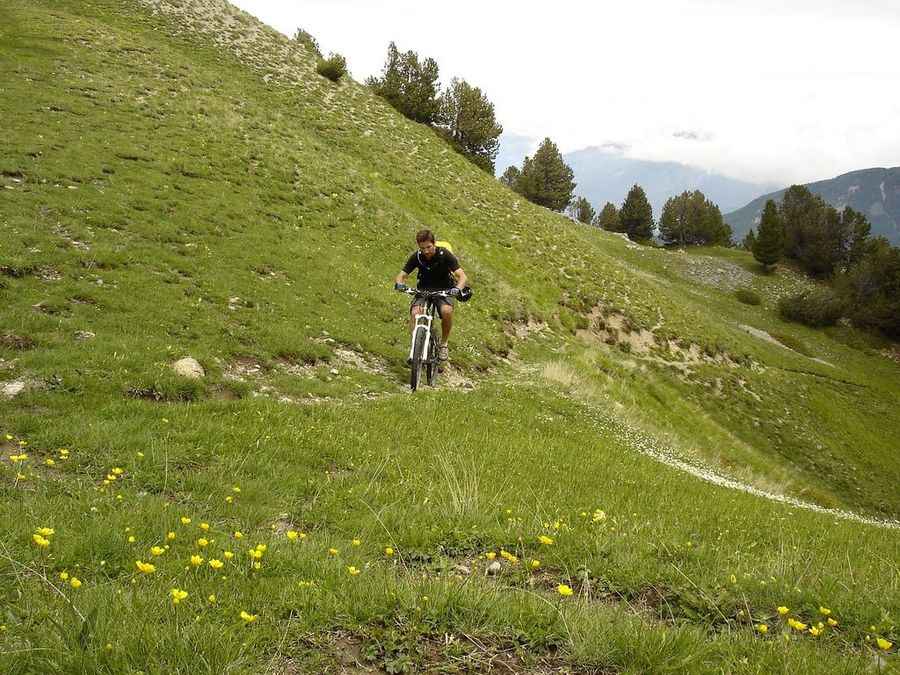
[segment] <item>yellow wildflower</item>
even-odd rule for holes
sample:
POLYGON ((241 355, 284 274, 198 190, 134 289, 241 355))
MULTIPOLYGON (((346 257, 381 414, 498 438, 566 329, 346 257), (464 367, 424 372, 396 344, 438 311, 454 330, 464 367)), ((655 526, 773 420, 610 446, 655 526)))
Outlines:
POLYGON ((65 581, 69 580, 69 573, 65 571, 61 571, 59 575, 60 580, 65 581))
POLYGON ((517 557, 514 555, 502 549, 501 548, 500 555, 509 562, 513 564, 517 562, 517 557))
POLYGON ((820 615, 827 616, 831 614, 831 610, 828 608, 821 606, 819 608, 820 615))
POLYGON ((39 534, 33 534, 33 540, 39 547, 44 548, 49 547, 50 541, 39 534))
POLYGON ((539 568, 541 564, 539 560, 535 559, 533 559, 530 564, 531 568, 531 569, 535 570, 539 568))
POLYGON ((817 627, 814 626, 809 629, 809 633, 814 637, 818 637, 824 629, 817 627))
POLYGON ((259 616, 255 614, 250 614, 247 612, 242 610, 240 614, 240 618, 247 623, 251 623, 255 621, 259 616))
POLYGON ((130 535, 127 539, 128 543, 135 543, 136 539, 134 535, 130 535))
POLYGON ((213 559, 209 561, 209 566, 213 568, 214 569, 220 569, 224 564, 223 562, 217 559, 213 559))
POLYGON ((607 516, 604 511, 600 509, 596 509, 594 513, 592 518, 593 522, 601 522, 605 521, 607 516))
POLYGON ((234 556, 234 553, 230 551, 224 551, 223 555, 227 560, 231 560, 234 556))
POLYGON ((112 473, 117 476, 121 475, 123 472, 122 468, 116 467, 112 469, 112 473))
POLYGON ((192 555, 190 559, 191 564, 194 566, 198 566, 202 564, 204 560, 200 555, 192 555))
POLYGON ((71 587, 75 589, 81 588, 82 584, 82 583, 78 578, 73 576, 69 582, 71 587))
POLYGON ((779 614, 784 615, 788 613, 790 611, 788 607, 784 606, 781 606, 777 607, 777 612, 778 610, 779 614))
POLYGON ((51 467, 55 465, 55 461, 51 458, 46 458, 44 464, 51 467))
POLYGON ((180 520, 183 525, 187 525, 191 523, 191 518, 183 516, 180 520))
POLYGON ((267 545, 263 544, 259 543, 261 544, 257 544, 255 548, 261 552, 265 552, 267 549, 267 545))
POLYGON ((883 650, 890 650, 893 645, 893 643, 883 638, 879 637, 876 640, 876 645, 883 650))
POLYGON ((732 574, 730 577, 730 581, 732 584, 736 584, 737 583, 737 579, 736 575, 732 574))
POLYGON ((261 568, 261 562, 257 561, 253 563, 253 569, 256 570, 260 570, 261 568))
POLYGON ((564 597, 570 596, 573 594, 573 590, 569 586, 564 584, 560 584, 557 588, 559 594, 564 597))
POLYGON ((37 533, 45 537, 51 536, 56 533, 52 528, 42 527, 37 530, 37 533))
POLYGON ((215 604, 217 601, 216 595, 215 594, 211 594, 208 596, 208 600, 211 604, 215 604))
POLYGON ((234 536, 235 539, 242 539, 243 537, 243 533, 240 531, 235 531, 233 536, 234 536))
POLYGON ((138 458, 142 458, 144 457, 144 453, 140 451, 139 450, 136 454, 136 455, 138 458))
POLYGON ((328 553, 335 556, 339 554, 339 550, 335 548, 329 548, 328 551, 328 553))
POLYGON ((348 572, 351 576, 355 576, 361 573, 361 570, 354 566, 348 566, 348 572))
POLYGON ((355 547, 357 547, 361 545, 361 541, 359 539, 355 539, 352 541, 352 545, 355 547))
POLYGON ((547 546, 554 544, 553 539, 545 535, 539 535, 538 538, 539 542, 543 545, 549 545, 547 546))
POLYGON ((388 556, 392 556, 394 553, 394 549, 390 547, 386 547, 385 550, 385 554, 388 556))
POLYGON ((238 493, 242 492, 241 491, 241 489, 239 486, 235 486, 234 488, 233 486, 233 492, 238 493))
POLYGON ((295 540, 298 538, 298 534, 296 531, 290 530, 286 532, 286 537, 290 540, 295 540))
POLYGON ((225 501, 229 504, 233 503, 233 497, 230 495, 229 495, 225 497, 225 501))
POLYGON ((768 628, 766 624, 759 624, 755 627, 757 631, 762 634, 766 634, 768 630, 768 628))
POLYGON ((203 547, 207 546, 209 543, 208 539, 203 538, 199 538, 196 543, 199 545, 197 546, 203 547))
POLYGON ((807 624, 792 618, 789 618, 788 621, 789 626, 801 632, 805 631, 807 628, 807 624))
POLYGON ((137 568, 144 574, 152 574, 155 570, 155 566, 149 563, 145 563, 140 560, 137 560, 136 563, 137 568))
POLYGON ((208 531, 210 527, 208 523, 203 522, 199 524, 199 528, 204 531, 208 531))
POLYGON ((833 618, 829 617, 827 620, 828 625, 832 627, 834 627, 838 625, 838 621, 833 618))
POLYGON ((263 553, 263 552, 257 549, 250 549, 252 550, 248 551, 248 555, 252 558, 256 560, 260 559, 262 557, 263 553))
POLYGON ((185 591, 174 587, 171 591, 172 603, 177 605, 183 600, 188 597, 188 593, 185 591))
POLYGON ((176 533, 171 531, 167 533, 167 540, 171 541, 175 539, 176 537, 176 533))
POLYGON ((487 559, 490 560, 494 560, 495 556, 496 558, 496 553, 492 551, 486 554, 487 559))
POLYGON ((150 550, 152 555, 157 556, 161 555, 166 552, 164 551, 167 549, 157 546, 153 546, 150 550))

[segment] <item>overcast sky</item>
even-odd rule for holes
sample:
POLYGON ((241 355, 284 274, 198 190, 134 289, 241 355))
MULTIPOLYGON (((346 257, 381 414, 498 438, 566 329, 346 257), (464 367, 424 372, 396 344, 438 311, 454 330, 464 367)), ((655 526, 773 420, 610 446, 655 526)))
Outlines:
POLYGON ((811 182, 857 169, 900 164, 900 0, 636 0, 625 2, 557 0, 553 2, 464 0, 449 3, 403 0, 230 0, 288 36, 301 26, 316 38, 324 52, 343 53, 355 80, 381 73, 389 42, 437 61, 443 86, 456 76, 482 89, 494 104, 497 117, 510 137, 524 136, 536 143, 549 136, 563 152, 608 144, 627 146, 625 154, 633 158, 682 162, 745 180, 776 183, 811 182))

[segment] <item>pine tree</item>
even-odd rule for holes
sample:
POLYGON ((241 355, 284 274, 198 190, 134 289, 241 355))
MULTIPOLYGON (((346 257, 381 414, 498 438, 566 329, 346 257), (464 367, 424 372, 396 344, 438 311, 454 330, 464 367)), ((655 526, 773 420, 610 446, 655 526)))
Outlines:
POLYGON ((439 99, 440 109, 440 122, 450 143, 462 154, 475 164, 493 175, 495 158, 499 149, 499 137, 503 130, 496 120, 493 105, 479 88, 470 86, 466 81, 453 78, 450 86, 439 99))
POLYGON ((519 191, 529 201, 555 211, 562 211, 570 203, 575 186, 573 171, 564 161, 557 147, 549 138, 545 138, 533 157, 526 157, 518 179, 519 191))
POLYGON ((756 242, 756 235, 753 229, 750 229, 744 239, 741 243, 741 248, 747 251, 752 252, 756 242))
POLYGON ((595 211, 590 203, 586 198, 580 196, 575 198, 570 204, 568 208, 569 215, 576 220, 585 224, 590 224, 595 216, 595 211))
POLYGON ((620 226, 630 239, 637 241, 648 241, 652 238, 654 224, 651 206, 644 191, 639 185, 635 184, 630 190, 619 212, 620 226))
POLYGON ((519 183, 521 175, 520 169, 513 165, 509 165, 499 179, 500 182, 517 192, 519 192, 519 183))
POLYGON ((307 47, 318 59, 324 59, 320 48, 315 38, 310 33, 305 30, 298 28, 295 32, 292 39, 295 41, 300 43, 307 47))
POLYGON ((705 197, 701 191, 685 192, 666 201, 659 222, 660 236, 667 244, 730 245, 732 232, 730 226, 724 223, 718 206, 705 197))
POLYGON ((608 231, 615 232, 622 232, 620 224, 618 211, 615 205, 611 202, 607 202, 599 214, 594 219, 593 224, 608 231))
POLYGON ((411 120, 432 126, 439 120, 439 105, 437 95, 439 89, 438 76, 439 71, 437 63, 431 57, 420 62, 417 54, 411 50, 401 54, 394 43, 389 43, 387 59, 380 78, 370 78, 365 82, 378 95, 385 99, 396 109, 411 120))
POLYGON ((755 259, 763 265, 764 269, 768 269, 782 259, 784 252, 784 233, 781 219, 776 202, 769 198, 764 207, 759 226, 759 232, 754 242, 752 252, 755 259))

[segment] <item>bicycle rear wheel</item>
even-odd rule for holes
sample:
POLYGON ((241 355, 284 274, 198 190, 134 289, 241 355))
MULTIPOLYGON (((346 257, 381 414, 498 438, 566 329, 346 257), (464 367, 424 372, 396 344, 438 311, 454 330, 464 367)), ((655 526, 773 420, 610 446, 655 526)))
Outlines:
POLYGON ((416 391, 419 385, 424 367, 424 362, 427 333, 423 330, 416 330, 412 359, 410 369, 410 385, 412 391, 416 391))

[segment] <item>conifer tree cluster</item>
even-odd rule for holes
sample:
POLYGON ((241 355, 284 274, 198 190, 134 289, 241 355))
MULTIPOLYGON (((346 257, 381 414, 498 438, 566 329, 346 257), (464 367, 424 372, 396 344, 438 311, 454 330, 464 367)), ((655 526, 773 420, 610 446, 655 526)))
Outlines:
POLYGON ((625 233, 633 241, 647 242, 652 238, 654 223, 652 208, 641 185, 635 184, 629 191, 618 213, 620 231, 625 233))
POLYGON ((847 206, 840 212, 803 185, 792 185, 785 193, 780 206, 773 200, 768 200, 763 210, 757 234, 750 230, 745 241, 745 247, 749 245, 756 260, 768 269, 784 257, 796 261, 809 275, 829 282, 831 289, 781 299, 780 310, 785 316, 812 325, 826 325, 845 315, 859 326, 875 328, 895 337, 900 336, 900 250, 883 237, 870 238, 870 225, 865 215, 847 206))
POLYGON ((393 107, 411 120, 433 127, 458 152, 489 173, 493 174, 496 156, 499 150, 499 137, 503 129, 496 119, 493 105, 479 87, 474 87, 464 80, 454 78, 444 92, 440 91, 438 63, 432 58, 421 59, 414 51, 400 52, 392 41, 381 76, 367 78, 366 84, 393 107))

